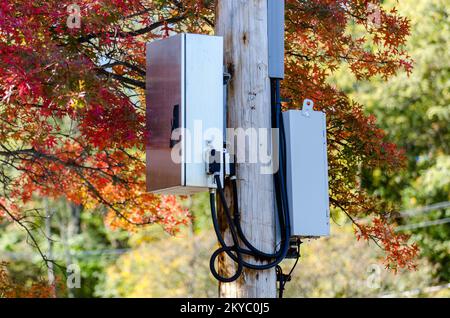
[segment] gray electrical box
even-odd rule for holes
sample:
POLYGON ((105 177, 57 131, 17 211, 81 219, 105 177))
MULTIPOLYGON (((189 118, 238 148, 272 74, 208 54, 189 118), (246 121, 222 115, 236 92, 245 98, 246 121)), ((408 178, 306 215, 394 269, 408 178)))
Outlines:
POLYGON ((329 236, 330 231, 329 220, 328 169, 325 113, 313 110, 313 104, 312 100, 306 100, 301 111, 297 110, 291 110, 283 113, 287 148, 286 173, 292 236, 299 237, 316 237, 329 236))
POLYGON ((285 0, 268 0, 268 35, 269 57, 269 65, 268 69, 270 78, 277 79, 284 79, 285 65, 284 67, 285 49, 285 0))
POLYGON ((180 34, 147 44, 147 65, 146 94, 148 139, 146 143, 147 168, 146 172, 148 192, 167 194, 190 194, 216 187, 213 176, 206 175, 206 156, 209 148, 222 149, 223 145, 223 37, 191 34, 180 34))

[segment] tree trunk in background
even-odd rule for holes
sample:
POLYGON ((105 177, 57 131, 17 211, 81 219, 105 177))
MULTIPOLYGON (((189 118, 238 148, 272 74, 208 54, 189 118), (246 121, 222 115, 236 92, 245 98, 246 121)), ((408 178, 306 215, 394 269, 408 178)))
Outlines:
MULTIPOLYGON (((47 256, 48 259, 53 260, 53 252, 52 229, 52 220, 53 212, 49 208, 48 199, 44 199, 45 217, 45 234, 47 241, 48 245, 47 256)), ((55 276, 54 269, 54 264, 50 262, 47 264, 48 276, 48 282, 50 287, 51 285, 53 295, 52 296, 56 298, 57 294, 56 293, 55 276)))
POLYGON ((70 203, 71 215, 71 219, 70 224, 71 230, 70 228, 71 235, 76 235, 81 234, 81 215, 83 207, 81 205, 73 204, 75 203, 70 203))
MULTIPOLYGON (((225 52, 225 64, 232 78, 228 88, 228 127, 248 129, 249 128, 271 128, 270 80, 268 76, 268 43, 267 20, 267 0, 218 0, 216 10, 216 35, 224 36, 225 52)), ((239 163, 237 167, 238 189, 238 198, 242 216, 241 221, 244 232, 252 243, 258 248, 264 251, 273 252, 275 247, 274 193, 273 174, 260 174, 261 163, 239 163)), ((219 288, 220 297, 258 298, 263 297, 276 297, 276 275, 274 269, 263 271, 245 270, 240 279, 232 283, 220 283, 219 288)), ((219 258, 219 274, 233 275, 236 267, 233 261, 221 254, 219 258)), ((225 239, 229 242, 230 236, 229 231, 223 230, 225 239)), ((224 220, 223 210, 219 208, 219 219, 224 220)), ((230 197, 230 187, 227 183, 226 196, 230 197)), ((249 260, 257 264, 253 258, 249 260)))
MULTIPOLYGON (((72 240, 75 235, 79 234, 80 226, 81 207, 74 204, 66 200, 64 200, 62 211, 61 222, 60 226, 61 236, 61 240, 64 247, 64 252, 65 256, 66 266, 74 264, 72 255, 71 246, 72 240)), ((74 290, 70 288, 67 288, 68 298, 74 298, 75 294, 74 290)))

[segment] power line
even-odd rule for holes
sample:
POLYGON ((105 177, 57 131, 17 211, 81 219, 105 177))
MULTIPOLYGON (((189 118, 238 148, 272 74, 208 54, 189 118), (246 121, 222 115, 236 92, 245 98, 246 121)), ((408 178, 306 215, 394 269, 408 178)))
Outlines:
POLYGON ((396 229, 396 231, 403 231, 408 230, 421 228, 438 225, 445 224, 450 222, 450 216, 449 218, 445 218, 431 221, 426 221, 418 223, 407 225, 402 226, 398 226, 396 229))
POLYGON ((450 201, 443 201, 445 202, 441 202, 422 207, 413 209, 406 210, 399 212, 399 217, 405 218, 407 217, 411 217, 420 214, 425 213, 450 207, 450 201))
POLYGON ((407 297, 411 297, 419 295, 425 293, 435 293, 441 291, 441 290, 450 289, 450 283, 448 283, 448 284, 436 286, 431 286, 423 288, 420 289, 420 288, 412 290, 397 293, 385 294, 378 297, 380 298, 395 298, 400 296, 407 297))
MULTIPOLYGON (((120 256, 129 252, 133 250, 130 248, 125 248, 123 249, 116 249, 94 250, 90 250, 72 251, 74 250, 69 251, 70 255, 76 258, 103 257, 101 256, 120 256)), ((35 255, 31 253, 9 252, 2 252, 2 256, 6 259, 17 261, 32 261, 35 255)), ((62 260, 63 258, 62 253, 53 253, 55 254, 53 258, 55 260, 62 260)))
MULTIPOLYGON (((443 209, 450 207, 450 201, 444 201, 442 202, 436 203, 429 205, 417 208, 401 211, 397 213, 396 218, 406 218, 415 216, 421 214, 443 209)), ((450 218, 442 218, 442 219, 420 222, 421 223, 409 224, 396 227, 396 231, 402 231, 415 229, 444 224, 448 223, 450 222, 450 218)))

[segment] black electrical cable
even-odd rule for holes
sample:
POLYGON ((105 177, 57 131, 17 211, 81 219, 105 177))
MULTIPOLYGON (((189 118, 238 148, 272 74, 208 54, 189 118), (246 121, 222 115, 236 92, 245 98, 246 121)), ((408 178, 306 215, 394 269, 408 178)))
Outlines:
POLYGON ((280 82, 279 80, 272 80, 271 84, 272 120, 272 127, 280 129, 280 142, 279 157, 282 161, 277 172, 274 176, 276 195, 278 216, 282 241, 281 243, 282 247, 279 251, 270 254, 261 251, 255 247, 247 240, 240 223, 240 215, 237 197, 237 185, 236 178, 232 178, 233 195, 235 199, 234 202, 234 219, 236 228, 239 236, 247 248, 249 248, 253 255, 262 258, 273 258, 286 257, 285 248, 289 249, 290 237, 290 222, 288 208, 288 203, 285 179, 285 139, 281 113, 280 82))
POLYGON ((221 248, 216 250, 211 257, 210 262, 210 270, 214 277, 218 280, 222 282, 230 282, 234 281, 239 278, 243 270, 242 254, 237 251, 236 246, 230 247, 226 244, 221 234, 216 210, 215 205, 215 193, 211 191, 210 196, 210 201, 213 223, 216 235, 220 244, 221 244, 221 248), (216 271, 214 263, 216 258, 222 253, 224 252, 228 254, 233 251, 236 253, 238 267, 236 272, 233 276, 228 278, 222 276, 216 271))
MULTIPOLYGON (((286 228, 285 223, 283 212, 279 208, 279 218, 282 240, 280 249, 274 253, 266 253, 258 249, 252 245, 247 238, 243 231, 240 221, 240 217, 238 201, 239 200, 235 199, 234 202, 234 224, 236 227, 239 237, 244 244, 252 253, 252 255, 256 256, 260 258, 268 258, 268 259, 281 257, 285 252, 285 246, 289 247, 289 244, 285 244, 285 242, 289 243, 290 235, 286 228)), ((235 179, 233 179, 232 182, 234 197, 237 198, 237 183, 235 179)))
POLYGON ((244 267, 256 270, 264 270, 272 268, 278 265, 286 256, 289 250, 290 244, 290 218, 285 178, 285 171, 286 141, 284 133, 284 128, 281 114, 280 83, 279 79, 271 81, 272 101, 272 127, 280 129, 280 141, 279 156, 280 160, 279 169, 274 176, 276 195, 277 209, 280 227, 281 237, 281 246, 279 250, 274 253, 266 253, 253 246, 246 237, 241 227, 236 178, 233 176, 232 181, 234 204, 234 215, 232 216, 226 201, 225 195, 221 183, 220 175, 217 171, 214 175, 220 200, 224 208, 226 217, 230 230, 233 246, 228 246, 221 234, 215 204, 215 192, 210 192, 210 201, 214 228, 221 247, 214 252, 210 261, 210 266, 211 272, 215 278, 222 282, 231 282, 237 279, 240 275, 244 267), (230 277, 222 277, 215 269, 215 260, 221 253, 226 253, 238 266, 236 273, 230 277), (243 260, 243 254, 250 255, 268 262, 268 263, 260 265, 249 263, 243 260), (239 244, 240 239, 248 249, 241 248, 239 244))
MULTIPOLYGON (((220 254, 224 252, 238 264, 238 272, 241 264, 244 267, 255 270, 266 270, 274 267, 280 263, 285 257, 289 249, 289 244, 283 244, 281 256, 266 264, 261 264, 257 265, 244 261, 241 254, 256 256, 252 251, 244 249, 239 246, 239 237, 234 226, 234 222, 229 209, 221 183, 220 176, 216 173, 215 178, 220 199, 224 207, 225 214, 230 228, 231 235, 234 246, 228 246, 225 241, 220 232, 220 228, 215 208, 214 195, 212 192, 210 195, 210 201, 212 209, 212 217, 214 226, 221 248, 212 255, 210 262, 210 269, 216 279, 223 282, 229 282, 229 278, 222 277, 216 272, 214 264, 216 259, 220 254), (233 255, 234 251, 237 255, 233 255)), ((269 258, 265 260, 271 260, 269 258)))
MULTIPOLYGON (((279 298, 283 298, 283 296, 285 288, 286 283, 290 281, 292 277, 292 274, 296 267, 299 261, 300 257, 300 253, 299 253, 291 269, 287 275, 284 275, 281 266, 277 265, 276 270, 277 275, 279 282, 279 298)), ((297 244, 297 247, 300 252, 300 246, 302 242, 298 240, 297 244)))

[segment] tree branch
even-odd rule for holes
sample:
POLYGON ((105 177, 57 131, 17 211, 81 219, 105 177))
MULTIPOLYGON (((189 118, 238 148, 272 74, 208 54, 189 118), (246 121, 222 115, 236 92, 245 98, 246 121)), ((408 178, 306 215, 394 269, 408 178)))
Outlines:
MULTIPOLYGON (((141 29, 124 32, 109 32, 109 35, 112 36, 121 38, 125 38, 131 36, 136 36, 145 34, 154 30, 162 26, 167 23, 174 23, 179 22, 185 19, 186 17, 185 15, 181 15, 183 16, 174 17, 162 20, 161 20, 141 29)), ((92 39, 96 38, 100 36, 100 34, 88 34, 90 35, 83 36, 78 38, 76 42, 81 43, 87 42, 92 39)))
POLYGON ((116 80, 122 83, 124 83, 140 88, 145 89, 145 82, 140 81, 123 76, 118 74, 112 73, 109 72, 100 67, 97 68, 97 69, 100 74, 116 80))

